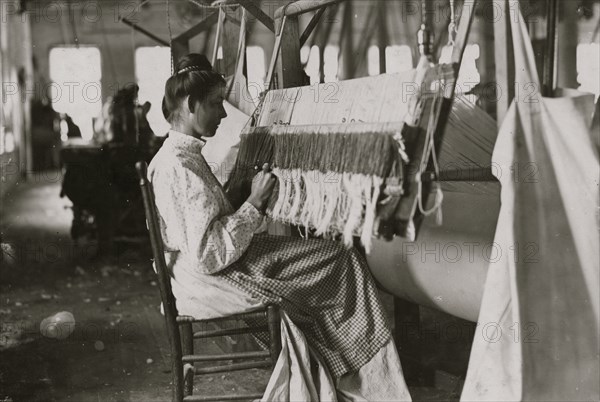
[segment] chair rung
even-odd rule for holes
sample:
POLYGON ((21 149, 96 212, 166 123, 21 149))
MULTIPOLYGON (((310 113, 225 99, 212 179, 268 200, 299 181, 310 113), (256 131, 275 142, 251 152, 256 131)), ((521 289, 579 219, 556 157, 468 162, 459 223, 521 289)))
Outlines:
POLYGON ((195 368, 194 371, 195 374, 207 374, 224 372, 228 372, 247 369, 258 368, 267 368, 272 366, 272 362, 269 360, 264 361, 236 363, 226 365, 215 366, 209 367, 203 367, 195 368))
POLYGON ((270 357, 270 351, 253 351, 251 352, 231 353, 227 354, 209 355, 184 355, 182 358, 183 363, 188 363, 209 361, 228 360, 240 359, 257 358, 266 358, 270 357))
POLYGON ((184 402, 198 402, 221 401, 238 400, 261 399, 263 396, 263 394, 230 394, 232 395, 209 396, 192 395, 186 396, 183 399, 184 402))
POLYGON ((269 330, 268 326, 262 326, 258 327, 247 327, 228 329, 208 330, 195 332, 193 335, 194 338, 207 338, 212 337, 232 335, 259 332, 268 332, 269 330))
POLYGON ((263 319, 267 317, 267 312, 265 307, 265 309, 243 313, 209 319, 198 319, 191 316, 177 316, 175 320, 179 323, 191 323, 214 322, 218 322, 230 320, 256 319, 263 319))

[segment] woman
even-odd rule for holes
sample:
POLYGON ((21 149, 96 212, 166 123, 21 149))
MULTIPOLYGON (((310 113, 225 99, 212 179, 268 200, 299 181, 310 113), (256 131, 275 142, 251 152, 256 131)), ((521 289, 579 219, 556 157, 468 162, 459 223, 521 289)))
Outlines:
POLYGON ((223 106, 225 82, 203 55, 191 54, 181 60, 174 75, 166 82, 162 111, 172 127, 167 140, 150 164, 149 172, 154 188, 167 260, 173 274, 172 285, 179 313, 207 318, 236 311, 249 310, 264 302, 277 303, 302 331, 312 349, 316 350, 335 380, 339 396, 347 399, 364 398, 371 400, 410 400, 402 375, 398 358, 377 292, 364 258, 353 249, 348 250, 336 242, 316 239, 306 240, 255 233, 262 223, 267 202, 277 179, 265 165, 253 180, 250 195, 236 211, 209 167, 210 155, 202 155, 202 147, 206 140, 214 136, 221 120, 227 116, 223 106))

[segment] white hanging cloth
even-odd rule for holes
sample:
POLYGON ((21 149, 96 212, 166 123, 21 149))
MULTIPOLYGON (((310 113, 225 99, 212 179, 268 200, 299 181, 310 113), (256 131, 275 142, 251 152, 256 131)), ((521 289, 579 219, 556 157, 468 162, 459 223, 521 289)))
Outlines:
POLYGON ((494 250, 485 287, 482 305, 462 397, 466 401, 479 400, 498 401, 509 400, 570 401, 599 399, 599 255, 598 176, 599 166, 597 149, 590 136, 593 96, 572 91, 562 91, 552 98, 542 97, 530 40, 516 1, 509 0, 510 17, 515 59, 516 82, 519 89, 499 132, 492 159, 501 185, 501 210, 495 236, 494 250))

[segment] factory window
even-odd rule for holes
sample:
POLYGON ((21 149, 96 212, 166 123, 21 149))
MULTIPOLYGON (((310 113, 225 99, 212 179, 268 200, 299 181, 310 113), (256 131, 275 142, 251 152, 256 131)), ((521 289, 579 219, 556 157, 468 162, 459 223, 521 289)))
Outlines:
POLYGON ((324 67, 323 65, 324 72, 324 81, 329 82, 338 81, 337 75, 338 71, 338 63, 339 47, 332 45, 327 45, 324 50, 324 67))
MULTIPOLYGON (((301 49, 301 62, 305 67, 305 73, 309 76, 311 84, 320 83, 320 49, 317 45, 311 47, 305 46, 301 49)), ((339 46, 327 45, 323 52, 323 66, 324 82, 329 82, 338 81, 338 64, 339 46)))
POLYGON ((579 90, 595 94, 596 100, 597 100, 600 94, 600 47, 598 43, 592 43, 588 44, 579 44, 577 47, 577 80, 579 84, 579 90))
POLYGON ((410 47, 406 45, 392 45, 386 47, 385 53, 386 57, 386 73, 398 73, 410 70, 413 68, 412 56, 412 52, 410 47))
MULTIPOLYGON (((465 49, 457 81, 456 88, 457 94, 466 93, 473 89, 482 80, 477 68, 477 60, 480 56, 480 49, 478 44, 468 44, 465 49)), ((440 59, 440 63, 450 63, 453 47, 451 46, 444 46, 442 49, 440 59)), ((466 98, 471 102, 475 103, 477 99, 476 95, 466 95, 466 98)))
POLYGON ((100 114, 102 105, 101 72, 101 55, 98 47, 56 47, 51 49, 49 57, 50 78, 52 82, 49 88, 49 93, 54 109, 60 113, 67 113, 79 127, 83 139, 91 139, 93 135, 92 120, 100 114))
POLYGON ((258 97, 258 94, 264 90, 264 82, 266 78, 265 53, 263 48, 259 46, 248 46, 246 50, 247 74, 248 88, 251 96, 258 97))
MULTIPOLYGON (((412 57, 412 53, 410 47, 405 45, 393 45, 389 46, 386 46, 385 53, 386 63, 386 73, 395 73, 407 71, 413 68, 412 57)), ((381 73, 379 56, 380 56, 379 46, 373 45, 368 48, 367 59, 368 64, 367 67, 368 75, 371 76, 377 75, 381 73)))
POLYGON ((374 45, 369 47, 367 55, 367 60, 368 64, 367 66, 368 76, 372 76, 380 74, 379 55, 379 47, 374 45))
POLYGON ((165 136, 171 126, 164 118, 161 105, 166 81, 171 76, 171 56, 169 47, 163 47, 155 46, 153 47, 140 47, 136 49, 135 56, 135 72, 137 83, 139 87, 138 99, 140 104, 150 102, 152 106, 147 116, 147 119, 156 136, 165 136))
POLYGON ((319 83, 320 80, 319 71, 320 58, 319 53, 319 46, 313 46, 309 48, 308 46, 304 46, 301 50, 301 63, 306 66, 304 69, 306 74, 309 76, 311 84, 319 83))

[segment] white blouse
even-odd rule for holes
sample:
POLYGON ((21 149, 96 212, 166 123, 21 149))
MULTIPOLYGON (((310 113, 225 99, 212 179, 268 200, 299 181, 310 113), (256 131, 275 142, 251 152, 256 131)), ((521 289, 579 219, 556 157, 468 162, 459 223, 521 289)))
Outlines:
POLYGON ((211 318, 225 314, 247 311, 259 306, 261 302, 231 285, 217 275, 213 275, 233 263, 245 252, 254 234, 263 221, 263 215, 251 204, 246 202, 235 212, 201 152, 203 143, 194 137, 171 130, 163 145, 151 162, 149 168, 149 178, 153 186, 167 264, 172 273, 172 287, 176 300, 179 314, 192 315, 198 318, 211 318))

